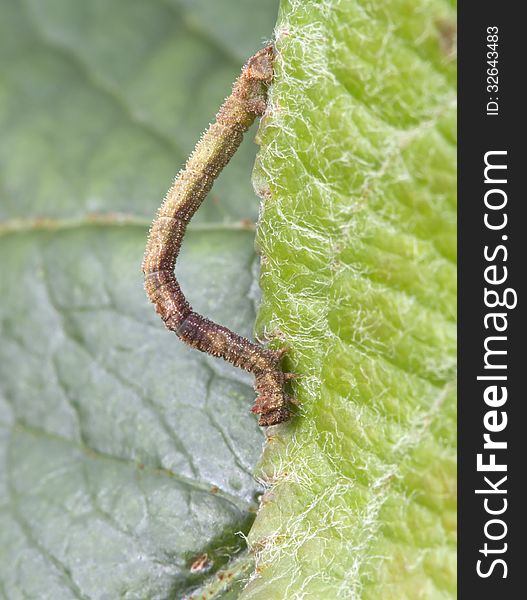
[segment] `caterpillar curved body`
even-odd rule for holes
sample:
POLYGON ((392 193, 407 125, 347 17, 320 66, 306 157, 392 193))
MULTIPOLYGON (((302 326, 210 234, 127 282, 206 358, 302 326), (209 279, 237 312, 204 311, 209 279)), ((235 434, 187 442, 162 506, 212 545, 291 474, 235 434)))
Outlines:
POLYGON ((264 113, 267 105, 267 89, 273 78, 273 47, 269 46, 259 51, 247 61, 233 87, 233 91, 221 107, 214 122, 205 132, 166 195, 151 228, 142 266, 145 279, 146 293, 169 330, 174 331, 185 343, 199 350, 224 359, 234 365, 254 374, 257 397, 251 412, 259 414, 259 424, 265 426, 283 422, 291 416, 288 407, 290 400, 284 390, 285 382, 293 376, 280 370, 280 360, 284 352, 265 348, 194 312, 181 290, 174 272, 176 261, 188 222, 204 200, 214 181, 240 145, 244 134, 256 118, 264 113))

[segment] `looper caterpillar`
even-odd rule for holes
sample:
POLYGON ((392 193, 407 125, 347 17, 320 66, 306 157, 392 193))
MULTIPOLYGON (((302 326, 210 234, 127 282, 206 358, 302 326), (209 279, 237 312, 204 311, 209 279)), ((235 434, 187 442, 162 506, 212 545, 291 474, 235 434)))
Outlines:
POLYGON ((255 375, 255 388, 257 395, 252 411, 260 415, 258 424, 265 426, 279 423, 289 419, 288 404, 290 400, 284 390, 284 383, 295 375, 282 372, 279 365, 284 350, 275 351, 263 347, 248 340, 194 312, 182 292, 173 271, 188 222, 204 200, 214 181, 241 143, 244 134, 256 118, 264 113, 267 105, 267 89, 273 78, 273 47, 268 45, 248 60, 233 87, 233 91, 221 107, 214 122, 202 136, 182 171, 178 174, 166 195, 151 228, 143 262, 146 293, 168 328, 187 344, 201 351, 219 357, 255 375))

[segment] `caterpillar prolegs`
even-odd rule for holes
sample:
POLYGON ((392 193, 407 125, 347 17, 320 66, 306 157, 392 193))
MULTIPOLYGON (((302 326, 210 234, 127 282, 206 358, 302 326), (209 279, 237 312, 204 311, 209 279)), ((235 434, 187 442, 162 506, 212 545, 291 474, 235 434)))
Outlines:
POLYGON ((214 181, 238 148, 245 133, 256 118, 264 113, 267 105, 267 89, 273 78, 273 46, 266 46, 247 61, 229 96, 220 108, 215 121, 205 132, 166 195, 151 228, 142 266, 145 279, 145 288, 148 296, 168 328, 176 333, 181 340, 200 351, 219 357, 255 375, 255 388, 257 395, 252 411, 259 415, 259 425, 266 426, 286 421, 290 416, 288 405, 291 400, 284 390, 286 381, 295 376, 281 371, 280 361, 284 351, 267 349, 194 312, 181 290, 174 272, 176 261, 188 223, 207 195, 214 181))

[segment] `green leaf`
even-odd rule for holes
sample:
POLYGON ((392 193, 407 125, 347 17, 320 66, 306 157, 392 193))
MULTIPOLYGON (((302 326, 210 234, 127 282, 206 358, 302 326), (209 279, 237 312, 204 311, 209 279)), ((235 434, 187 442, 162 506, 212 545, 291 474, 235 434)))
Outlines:
MULTIPOLYGON (((276 8, 275 1, 197 3, 135 0, 4 0, 0 7, 0 247, 2 262, 0 283, 0 596, 8 598, 174 598, 194 588, 245 546, 237 532, 248 532, 261 490, 252 475, 264 438, 249 410, 254 398, 251 378, 228 365, 186 348, 159 320, 143 291, 141 265, 148 227, 172 179, 228 92, 244 61, 272 31, 276 8), (196 557, 207 552, 209 568, 190 571, 196 557)), ((251 188, 250 175, 256 149, 250 134, 191 225, 177 270, 194 308, 246 335, 251 335, 258 298, 253 226, 260 204, 251 188)))
MULTIPOLYGON (((148 225, 170 181, 221 102, 243 62, 271 34, 275 2, 96 0, 4 0, 0 9, 0 250, 2 254, 0 322, 0 591, 5 597, 74 598, 177 598, 199 586, 210 595, 236 598, 252 563, 245 554, 225 565, 244 546, 236 531, 249 532, 260 488, 251 477, 264 438, 247 410, 254 396, 250 378, 222 363, 190 351, 162 327, 142 291, 140 265, 148 225), (192 563, 205 551, 210 559, 208 568, 191 571, 192 563)), ((455 145, 455 5, 437 0, 291 2, 283 1, 278 34, 277 74, 256 179, 265 204, 257 238, 264 256, 259 331, 284 338, 292 349, 289 366, 303 376, 294 385, 300 415, 289 425, 272 429, 259 474, 270 486, 249 537, 259 568, 241 598, 449 598, 455 596, 455 145)), ((255 151, 249 139, 222 175, 188 235, 177 272, 196 309, 249 336, 258 299, 253 234, 244 222, 255 218, 259 208, 248 179, 255 151)))
POLYGON ((278 598, 454 598, 456 586, 456 447, 455 366, 456 357, 455 68, 455 6, 440 0, 392 0, 299 2, 282 0, 277 36, 277 74, 263 133, 257 181, 265 201, 257 239, 264 257, 262 271, 263 304, 259 314, 260 328, 279 334, 291 348, 289 367, 300 375, 293 392, 300 403, 299 415, 289 424, 273 430, 261 465, 261 476, 269 486, 249 537, 259 573, 240 595, 243 600, 278 598))

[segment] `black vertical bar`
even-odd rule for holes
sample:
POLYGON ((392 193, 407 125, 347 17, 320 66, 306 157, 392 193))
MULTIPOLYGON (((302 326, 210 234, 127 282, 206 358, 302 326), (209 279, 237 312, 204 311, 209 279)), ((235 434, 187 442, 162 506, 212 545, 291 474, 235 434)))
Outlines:
POLYGON ((458 463, 459 503, 458 574, 460 598, 500 599, 523 597, 522 584, 527 574, 524 540, 526 516, 523 510, 527 505, 525 488, 527 433, 525 414, 526 395, 522 377, 527 377, 527 353, 524 341, 527 331, 524 314, 527 261, 527 232, 522 218, 527 202, 526 191, 520 188, 527 172, 527 154, 524 147, 527 128, 520 106, 525 105, 524 87, 527 29, 520 13, 521 3, 464 0, 458 7, 459 106, 458 119, 458 186, 459 316, 458 463), (477 462, 478 453, 483 465, 504 465, 507 471, 478 471, 477 462), (496 297, 490 293, 485 304, 485 287, 496 292, 507 306, 490 307, 496 297), (485 155, 489 163, 508 166, 504 169, 488 169, 489 181, 485 182, 485 155), (506 442, 507 448, 485 447, 485 433, 492 442, 506 442), (505 350, 506 354, 489 354, 485 363, 485 340, 491 350, 505 350), (502 280, 506 270, 507 278, 503 283, 487 283, 484 270, 494 266, 487 273, 487 279, 502 280), (497 88, 486 87, 493 84, 491 68, 497 68, 497 88), (488 203, 497 207, 506 197, 506 204, 501 210, 485 206, 485 193, 488 203), (492 229, 485 224, 485 212, 489 225, 498 226, 507 218, 507 224, 500 229, 492 229), (486 317, 493 313, 503 313, 505 318, 486 317), (494 51, 490 45, 497 34, 497 46, 494 51), (503 387, 507 389, 507 400, 503 402, 503 387), (495 324, 506 329, 497 333, 495 324), (489 336, 505 338, 489 341, 489 336), (518 305, 513 308, 515 293, 518 305))

